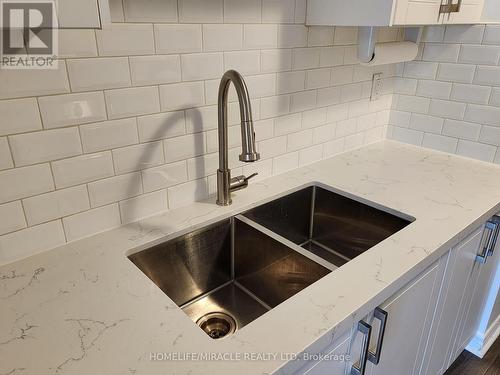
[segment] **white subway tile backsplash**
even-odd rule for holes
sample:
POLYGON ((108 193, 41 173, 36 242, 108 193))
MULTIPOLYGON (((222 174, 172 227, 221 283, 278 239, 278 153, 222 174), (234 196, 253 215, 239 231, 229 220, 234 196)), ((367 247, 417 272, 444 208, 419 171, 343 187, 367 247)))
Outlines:
POLYGON ((308 91, 304 91, 295 93, 291 95, 291 99, 290 110, 292 112, 297 112, 312 109, 316 107, 317 99, 317 90, 310 90, 308 91))
POLYGON ((278 49, 274 50, 261 50, 261 72, 279 72, 289 70, 291 69, 292 57, 292 53, 290 49, 278 49))
POLYGON ((494 46, 472 45, 464 45, 461 49, 459 60, 459 62, 464 63, 476 64, 491 65, 497 65, 500 59, 500 46, 494 46))
POLYGON ((472 83, 474 76, 475 70, 475 66, 471 65, 457 64, 439 64, 439 70, 437 74, 437 79, 443 81, 455 82, 464 83, 472 83))
POLYGON ((293 114, 291 115, 285 116, 275 119, 274 131, 274 135, 279 136, 301 130, 302 120, 301 114, 293 114))
POLYGON ((449 137, 441 135, 435 134, 425 133, 423 139, 422 146, 441 151, 450 153, 454 153, 457 147, 458 141, 456 138, 449 137))
POLYGON ((290 170, 298 168, 299 164, 299 156, 298 152, 291 152, 274 158, 273 163, 273 170, 274 174, 279 174, 284 173, 290 170))
POLYGON ((223 22, 223 0, 178 0, 179 14, 179 21, 189 23, 219 23, 223 22))
POLYGON ((284 154, 286 152, 287 140, 287 136, 281 136, 270 139, 264 140, 259 143, 257 148, 261 155, 261 159, 266 159, 274 157, 280 155, 284 154))
POLYGON ((464 103, 442 100, 432 99, 430 103, 429 114, 445 118, 460 120, 464 118, 466 108, 466 104, 464 103))
POLYGON ((161 166, 148 169, 142 171, 143 186, 145 192, 150 192, 176 185, 187 181, 188 178, 187 171, 186 161, 183 160, 178 162, 167 164, 161 166))
MULTIPOLYGON (((251 24, 243 26, 243 47, 246 49, 259 49, 276 48, 278 41, 278 26, 270 24, 251 24)), ((235 0, 238 1, 243 1, 241 0, 235 0)))
POLYGON ((458 121, 449 119, 446 119, 443 128, 443 134, 448 136, 460 139, 472 140, 476 140, 478 139, 481 127, 479 124, 462 121, 458 121))
POLYGON ((492 90, 491 96, 490 99, 490 105, 499 106, 500 106, 500 87, 494 87, 492 90))
POLYGON ((190 134, 174 138, 166 139, 164 143, 165 161, 168 163, 181 160, 186 159, 204 154, 206 151, 205 134, 201 133, 197 133, 195 134, 190 134))
POLYGON ((330 84, 331 69, 329 68, 310 70, 306 72, 306 88, 308 89, 327 88, 330 84))
POLYGON ((88 192, 85 185, 73 187, 28 198, 23 200, 23 204, 29 226, 35 225, 50 221, 84 211, 90 208, 88 192))
POLYGON ((261 118, 263 119, 280 116, 284 115, 290 112, 290 95, 279 95, 277 96, 271 96, 267 98, 262 98, 260 102, 261 107, 260 112, 261 118))
POLYGON ((310 26, 308 32, 308 46, 313 47, 325 46, 329 46, 333 44, 334 36, 334 28, 330 26, 310 26))
POLYGON ((74 241, 101 232, 117 227, 121 224, 120 215, 118 204, 112 204, 107 206, 101 207, 70 216, 63 219, 64 229, 68 241, 74 241))
POLYGON ((216 78, 220 78, 223 73, 223 53, 201 53, 199 54, 192 54, 182 55, 181 58, 182 78, 187 81, 191 81, 216 78))
POLYGON ((262 23, 295 23, 295 0, 262 0, 262 23))
POLYGON ((473 82, 476 84, 496 86, 500 86, 500 67, 478 66, 476 72, 473 82))
POLYGON ((441 26, 425 26, 422 35, 422 41, 425 42, 442 42, 444 38, 445 30, 445 28, 441 26))
POLYGON ((293 50, 292 61, 292 68, 295 70, 311 69, 319 67, 320 55, 320 48, 298 48, 293 50))
POLYGON ((317 99, 317 105, 318 107, 329 106, 337 104, 339 104, 341 100, 341 89, 338 87, 329 87, 321 89, 318 90, 317 99))
POLYGON ((179 53, 188 53, 201 52, 202 48, 202 26, 195 24, 180 24, 168 25, 158 24, 154 26, 156 48, 156 52, 164 54, 179 53))
POLYGON ((121 221, 124 225, 125 224, 159 213, 168 209, 167 190, 161 190, 155 192, 144 194, 134 198, 119 202, 121 221))
POLYGON ((287 151, 289 152, 299 150, 312 145, 313 137, 313 129, 308 129, 287 135, 287 151))
POLYGON ((141 55, 154 53, 155 49, 153 33, 153 25, 149 24, 112 24, 112 26, 95 31, 99 52, 101 56, 118 56, 141 55))
POLYGON ((160 112, 159 94, 157 86, 129 88, 106 91, 105 94, 107 111, 110 119, 114 119, 142 115, 160 112))
POLYGON ((94 57, 98 55, 95 34, 94 30, 90 29, 58 29, 58 35, 59 41, 58 50, 58 54, 60 58, 94 57))
MULTIPOLYGON (((446 27, 446 31, 444 35, 444 42, 449 43, 470 43, 474 44, 475 43, 479 44, 482 41, 485 27, 482 25, 449 25, 446 27)), ((444 27, 439 29, 444 30, 444 27)))
POLYGON ((500 146, 500 127, 492 126, 483 126, 480 134, 479 141, 488 144, 498 146, 500 146))
POLYGON ((262 10, 261 5, 261 0, 224 0, 224 21, 227 23, 261 23, 261 14, 262 10))
MULTIPOLYGON (((282 48, 307 47, 307 27, 300 25, 287 25, 281 24, 278 28, 278 47, 282 48)), ((277 2, 282 0, 271 0, 277 2)))
POLYGON ((405 128, 396 127, 392 127, 389 138, 399 141, 419 146, 422 144, 424 133, 420 131, 417 131, 405 128))
POLYGON ((203 50, 208 52, 221 51, 232 51, 241 49, 243 42, 243 26, 240 24, 208 24, 203 26, 203 50))
POLYGON ((181 81, 181 70, 180 57, 177 55, 158 55, 156 56, 142 56, 130 57, 130 67, 132 84, 138 86, 172 83, 181 81))
POLYGON ((147 143, 125 147, 113 150, 112 153, 114 164, 116 174, 121 174, 135 171, 153 167, 164 163, 163 146, 162 141, 157 141, 155 142, 147 143))
POLYGON ((0 121, 0 135, 6 135, 26 132, 30 131, 39 130, 42 128, 37 102, 35 98, 25 98, 27 99, 0 100, 0 117, 3 121, 0 121))
POLYGON ((339 45, 343 45, 356 44, 358 39, 358 28, 356 27, 337 27, 335 28, 334 37, 334 44, 339 45))
MULTIPOLYGON (((224 70, 228 70, 232 69, 237 71, 241 74, 245 75, 250 74, 256 74, 260 72, 260 59, 261 61, 260 51, 237 51, 235 52, 226 52, 224 55, 224 70)), ((254 95, 255 95, 254 89, 249 91, 254 95)))
POLYGON ((485 29, 484 37, 483 40, 483 44, 500 44, 500 25, 487 25, 485 29))
POLYGON ((340 66, 344 63, 345 47, 339 46, 335 46, 331 47, 327 47, 321 48, 320 55, 320 67, 340 66))
POLYGON ((178 19, 177 14, 177 0, 150 0, 146 3, 139 2, 135 0, 123 0, 123 4, 124 20, 127 22, 177 22, 178 19))
POLYGON ((430 80, 420 80, 418 83, 416 93, 417 95, 422 96, 433 98, 449 99, 452 88, 452 84, 447 82, 443 82, 430 80))
POLYGON ((14 166, 8 141, 6 137, 0 137, 0 170, 8 169, 13 167, 14 166))
POLYGON ((144 142, 174 137, 185 134, 185 117, 183 111, 179 111, 175 112, 170 112, 138 117, 137 122, 140 142, 144 142))
POLYGON ((172 111, 197 107, 204 105, 205 101, 204 86, 203 82, 188 82, 184 83, 161 85, 159 90, 160 92, 160 102, 162 111, 172 111))
POLYGON ((92 207, 101 206, 139 195, 143 192, 142 184, 142 180, 140 172, 137 172, 128 174, 112 177, 87 184, 88 186, 90 201, 92 207))
POLYGON ((406 62, 404 65, 404 77, 422 79, 434 79, 436 75, 438 68, 438 64, 431 62, 414 61, 410 62, 406 62))
POLYGON ((100 153, 83 155, 58 161, 52 163, 52 169, 56 186, 58 189, 85 183, 113 176, 114 173, 113 164, 110 151, 100 153))
POLYGON ((18 199, 24 198, 54 190, 54 184, 49 164, 39 164, 33 166, 11 169, 0 172, 0 186, 3 186, 0 190, 0 203, 9 202, 18 199))
POLYGON ((458 84, 453 84, 453 87, 450 98, 453 100, 459 101, 467 103, 472 103, 487 104, 489 100, 491 92, 491 88, 487 86, 482 86, 466 84, 460 84, 456 83, 458 84))
POLYGON ((195 201, 206 199, 208 196, 208 185, 207 181, 204 177, 203 179, 195 180, 191 181, 178 185, 168 188, 168 205, 170 209, 172 209, 187 205, 195 201))
POLYGON ((138 136, 136 120, 135 118, 127 118, 129 119, 115 120, 96 123, 81 126, 80 131, 84 152, 89 153, 106 150, 138 143, 138 136))
POLYGON ((463 156, 481 160, 489 162, 493 162, 497 148, 494 146, 484 144, 465 140, 459 140, 457 150, 457 154, 463 156))
POLYGON ((106 120, 106 110, 103 92, 89 92, 87 93, 67 94, 63 95, 47 96, 38 98, 39 106, 44 128, 49 129, 106 120))
POLYGON ((2 235, 22 229, 27 226, 24 211, 20 201, 16 201, 0 205, 0 235, 2 235))
POLYGON ((14 162, 16 166, 22 166, 60 159, 77 155, 82 153, 81 143, 78 128, 73 127, 71 128, 61 129, 21 134, 9 137, 10 144, 14 162))
POLYGON ((64 60, 59 60, 57 69, 4 69, 0 70, 0 99, 6 99, 33 96, 66 93, 70 91, 66 69, 66 64, 64 60))
POLYGON ((88 91, 104 89, 127 87, 131 84, 128 57, 117 57, 115 58, 106 58, 80 59, 68 60, 68 73, 72 91, 88 91))
POLYGON ((56 247, 62 245, 66 242, 65 235, 60 220, 32 227, 8 234, 0 237, 0 263, 9 263, 56 247))
POLYGON ((465 114, 465 120, 478 123, 496 126, 500 126, 500 108, 490 107, 491 106, 472 105, 468 105, 467 110, 465 114))
POLYGON ((282 94, 294 92, 302 90, 305 88, 305 77, 306 75, 304 71, 284 72, 277 74, 277 90, 278 94, 282 94))
POLYGON ((423 60, 427 61, 448 62, 456 62, 460 51, 460 44, 426 44, 424 48, 423 60))

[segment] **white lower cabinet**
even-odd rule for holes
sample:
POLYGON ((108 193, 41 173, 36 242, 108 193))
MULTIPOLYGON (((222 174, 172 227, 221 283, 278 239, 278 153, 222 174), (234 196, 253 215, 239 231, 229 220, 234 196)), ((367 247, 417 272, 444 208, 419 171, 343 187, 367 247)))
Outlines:
POLYGON ((334 345, 334 348, 330 351, 326 353, 326 358, 321 360, 316 363, 311 367, 307 369, 305 369, 300 373, 310 375, 344 375, 345 373, 346 362, 344 360, 345 356, 348 352, 350 339, 349 335, 345 335, 347 336, 338 341, 340 343, 334 345))
POLYGON ((442 375, 469 342, 478 329, 480 318, 488 296, 488 286, 498 265, 499 255, 493 253, 496 242, 500 242, 500 217, 495 217, 479 228, 390 298, 374 309, 354 326, 350 332, 322 352, 328 354, 328 358, 310 363, 294 374, 323 375, 442 375), (349 361, 341 361, 336 358, 347 353, 351 356, 349 361))
POLYGON ((418 368, 422 359, 424 346, 430 330, 433 314, 438 298, 438 293, 444 269, 442 262, 438 262, 432 266, 401 292, 380 306, 383 311, 387 312, 387 321, 382 348, 377 348, 377 337, 381 334, 380 327, 376 331, 375 324, 371 324, 374 328, 371 348, 372 352, 379 354, 380 360, 378 364, 369 362, 366 374, 375 375, 409 375, 418 374, 418 368))

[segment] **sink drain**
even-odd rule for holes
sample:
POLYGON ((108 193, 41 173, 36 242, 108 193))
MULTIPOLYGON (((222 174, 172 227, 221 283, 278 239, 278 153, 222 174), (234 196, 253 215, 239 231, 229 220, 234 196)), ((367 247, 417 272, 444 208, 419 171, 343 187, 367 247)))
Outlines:
POLYGON ((213 312, 205 315, 198 319, 196 323, 199 327, 213 339, 219 339, 235 332, 236 330, 236 323, 233 317, 225 313, 219 312, 213 312))

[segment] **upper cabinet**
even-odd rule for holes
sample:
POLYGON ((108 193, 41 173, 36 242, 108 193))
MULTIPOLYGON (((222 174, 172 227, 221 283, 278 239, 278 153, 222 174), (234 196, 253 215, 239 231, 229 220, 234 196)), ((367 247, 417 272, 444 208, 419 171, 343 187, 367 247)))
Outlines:
POLYGON ((464 24, 487 23, 498 23, 500 19, 499 4, 493 5, 496 0, 363 0, 317 0, 308 0, 307 17, 307 25, 366 26, 392 26, 415 25, 464 24))

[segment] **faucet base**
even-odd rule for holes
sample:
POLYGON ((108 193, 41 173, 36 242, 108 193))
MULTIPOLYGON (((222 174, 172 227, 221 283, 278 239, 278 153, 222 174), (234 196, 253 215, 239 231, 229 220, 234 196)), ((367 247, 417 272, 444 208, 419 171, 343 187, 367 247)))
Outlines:
POLYGON ((216 203, 221 206, 229 206, 232 202, 230 195, 231 174, 230 170, 223 170, 217 169, 217 199, 216 203))

